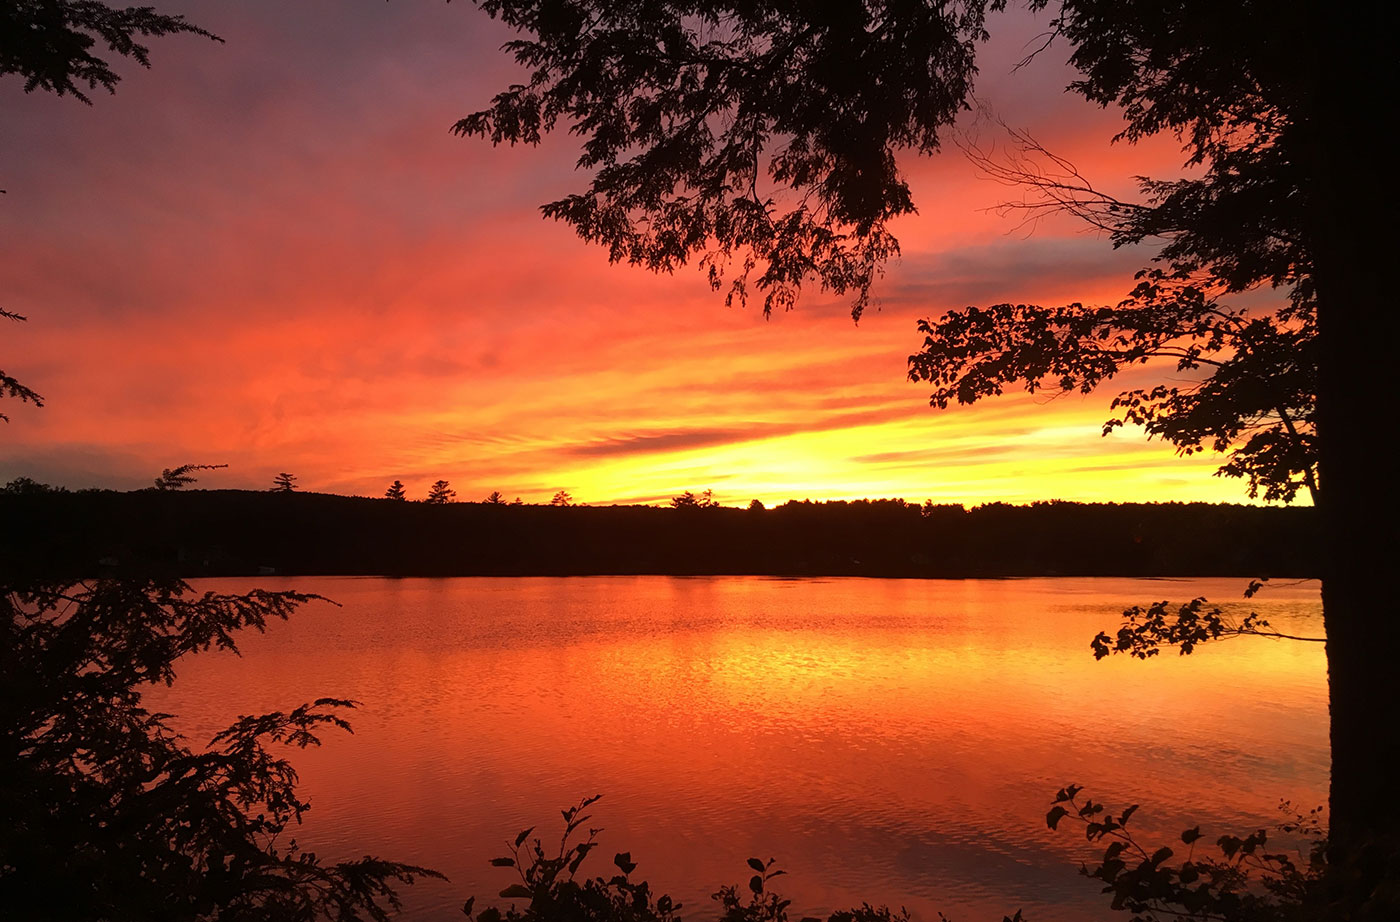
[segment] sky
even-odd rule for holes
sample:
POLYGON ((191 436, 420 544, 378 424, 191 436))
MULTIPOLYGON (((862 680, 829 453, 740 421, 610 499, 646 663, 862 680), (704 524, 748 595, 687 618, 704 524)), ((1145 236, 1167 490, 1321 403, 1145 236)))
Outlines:
MULTIPOLYGON (((150 70, 123 62, 117 95, 94 94, 94 105, 23 90, 14 76, 0 81, 0 306, 29 318, 4 327, 0 366, 45 397, 41 410, 7 400, 0 429, 0 482, 23 476, 66 487, 138 488, 179 463, 229 464, 200 478, 199 487, 266 489, 279 471, 294 472, 302 490, 376 496, 398 478, 415 498, 441 477, 469 501, 493 492, 541 503, 562 488, 584 503, 661 503, 683 491, 711 489, 722 504, 872 497, 973 505, 993 501, 1245 501, 1242 482, 1213 476, 1219 456, 1183 457, 1132 428, 1100 436, 1116 390, 1179 377, 1171 366, 1138 368, 1090 396, 1007 395, 942 412, 928 407, 929 386, 906 380, 907 358, 921 346, 916 320, 974 304, 1117 302, 1152 251, 1119 249, 1065 217, 1028 226, 994 207, 1017 193, 982 177, 958 151, 900 160, 920 212, 895 225, 904 252, 876 288, 877 305, 854 325, 847 302, 808 288, 795 310, 765 319, 757 306, 727 308, 695 268, 661 276, 607 262, 606 252, 539 215, 538 206, 586 185, 574 166, 579 140, 561 131, 537 148, 501 148, 451 135, 450 127, 523 73, 498 49, 512 34, 467 3, 360 0, 201 2, 160 3, 226 39, 221 45, 191 35, 153 40, 150 70)), ((1056 46, 1016 69, 1046 23, 1023 12, 994 18, 976 95, 989 112, 1076 163, 1100 188, 1129 194, 1135 175, 1179 176, 1183 157, 1174 141, 1111 145, 1120 118, 1067 92, 1066 49, 1056 46)), ((958 129, 989 144, 1002 137, 987 117, 971 113, 958 129)))

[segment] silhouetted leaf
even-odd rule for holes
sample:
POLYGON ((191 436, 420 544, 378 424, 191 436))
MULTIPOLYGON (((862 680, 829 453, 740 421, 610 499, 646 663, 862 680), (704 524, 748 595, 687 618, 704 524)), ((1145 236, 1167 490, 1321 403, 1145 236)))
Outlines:
POLYGON ((535 827, 532 826, 518 833, 514 841, 514 843, 517 848, 523 844, 535 827))
POLYGON ((500 897, 510 899, 518 898, 525 899, 530 899, 533 895, 530 889, 521 884, 514 884, 500 891, 500 897))

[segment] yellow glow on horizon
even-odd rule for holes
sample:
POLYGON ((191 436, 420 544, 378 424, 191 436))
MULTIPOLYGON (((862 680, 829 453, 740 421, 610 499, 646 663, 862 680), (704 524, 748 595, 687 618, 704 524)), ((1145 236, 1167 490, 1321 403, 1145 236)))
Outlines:
POLYGON ((1074 425, 1052 416, 1046 425, 1004 439, 977 425, 981 416, 968 413, 961 425, 943 426, 932 411, 916 409, 908 418, 874 425, 796 434, 704 449, 599 461, 555 473, 580 501, 599 503, 661 503, 685 490, 711 489, 723 505, 744 505, 756 498, 770 506, 789 500, 888 498, 971 505, 992 501, 1023 502, 1052 499, 1118 502, 1147 501, 1240 501, 1241 483, 1213 476, 1219 459, 1176 457, 1169 446, 1118 432, 1106 439, 1100 436, 1101 416, 1086 407, 1074 425))

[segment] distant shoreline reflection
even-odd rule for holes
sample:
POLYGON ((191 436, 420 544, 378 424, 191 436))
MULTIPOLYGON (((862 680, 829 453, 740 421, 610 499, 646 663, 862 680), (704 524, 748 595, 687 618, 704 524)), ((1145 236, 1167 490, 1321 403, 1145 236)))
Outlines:
POLYGON ((452 879, 408 889, 405 919, 454 917, 466 896, 489 900, 513 878, 486 864, 518 830, 534 825, 554 837, 560 810, 593 793, 601 846, 580 871, 608 875, 613 851, 631 851, 639 877, 686 904, 680 915, 701 921, 715 912, 709 893, 747 879, 744 859, 775 857, 789 875, 778 879, 794 919, 866 902, 907 906, 918 920, 997 918, 1020 907, 1039 922, 1107 916, 1096 887, 1074 873, 1090 852, 1080 837, 1045 829, 1045 805, 1060 784, 1077 780, 1097 799, 1143 805, 1134 824, 1163 842, 1198 822, 1210 836, 1273 826, 1281 797, 1307 807, 1324 801, 1328 767, 1325 662, 1321 645, 1242 638, 1182 656, 1094 661, 1087 643, 1097 630, 1115 627, 1124 606, 1199 596, 1264 613, 1277 628, 1321 632, 1317 583, 1271 587, 1248 604, 1240 597, 1247 580, 1028 579, 948 581, 734 577, 631 577, 400 579, 299 577, 195 581, 196 589, 294 588, 334 598, 242 640, 243 658, 215 653, 183 660, 174 688, 151 691, 149 705, 170 712, 196 745, 240 714, 290 707, 325 694, 356 699, 354 734, 294 756, 313 808, 297 837, 303 847, 338 859, 370 853, 438 868, 452 879))

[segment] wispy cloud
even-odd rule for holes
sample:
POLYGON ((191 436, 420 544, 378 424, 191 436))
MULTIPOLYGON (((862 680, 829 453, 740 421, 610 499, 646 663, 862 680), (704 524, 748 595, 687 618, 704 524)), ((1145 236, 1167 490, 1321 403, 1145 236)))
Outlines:
MULTIPOLYGON (((745 430, 721 429, 696 429, 613 438, 595 442, 569 446, 565 449, 570 455, 585 456, 640 454, 671 451, 753 440, 764 437, 765 432, 760 428, 745 430)), ((775 434, 771 429, 767 434, 775 434)))

